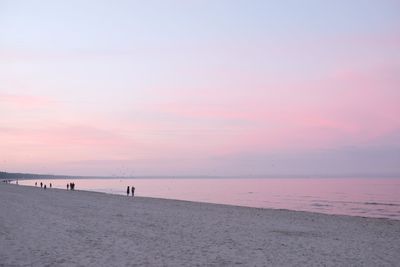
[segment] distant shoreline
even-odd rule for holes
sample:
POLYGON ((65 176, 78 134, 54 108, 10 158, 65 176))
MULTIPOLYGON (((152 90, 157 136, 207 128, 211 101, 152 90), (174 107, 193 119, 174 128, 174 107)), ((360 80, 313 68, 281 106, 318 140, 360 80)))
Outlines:
POLYGON ((350 178, 353 179, 373 179, 377 178, 400 179, 400 174, 390 174, 382 175, 376 174, 372 175, 362 174, 334 175, 238 175, 234 176, 202 175, 165 175, 163 176, 159 175, 155 176, 153 175, 131 176, 83 176, 43 174, 19 173, 0 172, 0 181, 5 180, 21 180, 44 179, 200 179, 198 178, 205 179, 318 179, 316 178, 325 179, 331 179, 329 178, 342 179, 350 178))

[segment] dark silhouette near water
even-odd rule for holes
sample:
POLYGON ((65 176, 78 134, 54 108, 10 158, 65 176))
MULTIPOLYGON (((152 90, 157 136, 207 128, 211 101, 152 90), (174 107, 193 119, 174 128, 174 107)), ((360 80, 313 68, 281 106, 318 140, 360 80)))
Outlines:
POLYGON ((52 188, 52 183, 50 183, 50 188, 52 188))
POLYGON ((37 186, 37 182, 35 182, 35 188, 37 186))
MULTIPOLYGON (((134 196, 135 188, 133 185, 131 188, 132 198, 134 196)), ((128 188, 129 190, 129 187, 128 188)), ((128 192, 128 194, 129 194, 129 193, 128 192)))
POLYGON ((43 183, 41 181, 40 185, 41 189, 43 187, 43 183))
POLYGON ((127 196, 129 196, 130 192, 130 188, 131 187, 127 186, 127 196))
POLYGON ((44 185, 44 190, 46 190, 46 185, 44 185))

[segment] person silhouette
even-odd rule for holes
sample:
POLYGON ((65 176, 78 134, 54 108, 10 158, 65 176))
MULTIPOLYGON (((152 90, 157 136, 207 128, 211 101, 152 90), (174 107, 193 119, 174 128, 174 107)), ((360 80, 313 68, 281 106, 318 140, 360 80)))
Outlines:
POLYGON ((44 185, 44 190, 46 190, 46 185, 44 185))
POLYGON ((132 186, 131 187, 132 198, 134 196, 135 188, 136 187, 132 186))
POLYGON ((129 196, 130 191, 130 187, 128 185, 127 187, 127 196, 129 196))
POLYGON ((43 187, 43 183, 41 181, 40 185, 41 189, 43 187))
POLYGON ((50 188, 52 188, 52 183, 50 183, 50 188))
POLYGON ((35 186, 37 186, 37 182, 35 182, 35 186))
POLYGON ((67 184, 67 190, 69 190, 69 184, 67 184))

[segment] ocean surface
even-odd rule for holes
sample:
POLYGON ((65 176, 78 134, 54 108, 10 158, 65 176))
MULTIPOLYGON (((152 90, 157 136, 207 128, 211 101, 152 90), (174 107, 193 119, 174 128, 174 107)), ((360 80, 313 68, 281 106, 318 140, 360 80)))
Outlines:
POLYGON ((127 185, 136 187, 135 195, 140 196, 225 204, 263 208, 285 209, 302 211, 372 217, 390 218, 400 220, 400 179, 347 179, 343 178, 337 179, 255 179, 251 178, 219 179, 204 178, 173 179, 168 178, 162 179, 86 179, 66 180, 62 179, 52 180, 20 180, 19 185, 35 186, 36 181, 40 187, 40 181, 48 186, 51 182, 54 188, 66 189, 67 182, 75 182, 75 190, 84 190, 102 192, 113 194, 126 195, 127 185))

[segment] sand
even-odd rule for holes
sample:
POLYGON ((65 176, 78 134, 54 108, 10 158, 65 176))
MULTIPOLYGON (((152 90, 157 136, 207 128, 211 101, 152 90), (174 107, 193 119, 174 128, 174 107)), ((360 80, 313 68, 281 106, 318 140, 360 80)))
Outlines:
POLYGON ((315 213, 242 207, 150 198, 130 197, 83 191, 69 191, 58 189, 44 189, 0 183, 0 266, 215 266, 368 266, 400 266, 400 221, 393 220, 319 214, 315 213))

